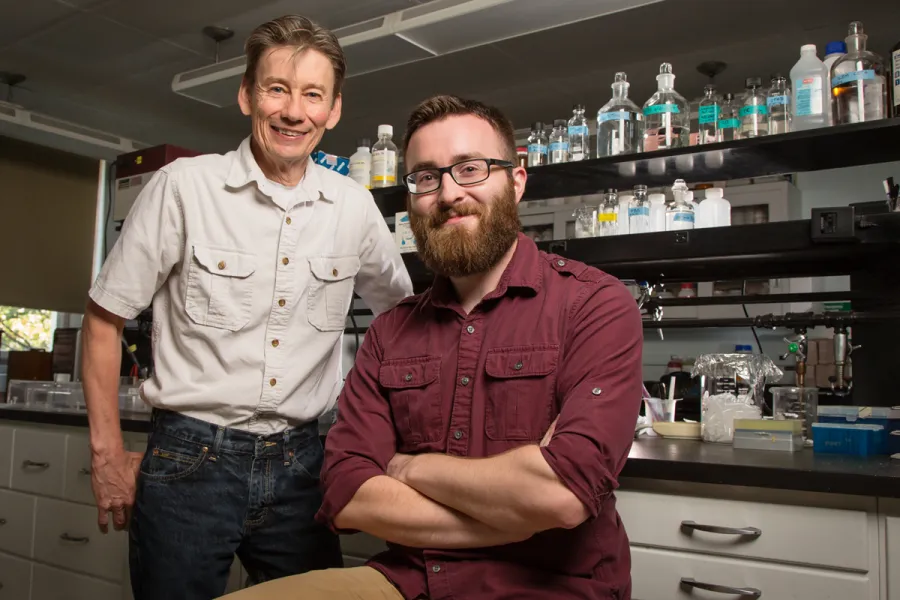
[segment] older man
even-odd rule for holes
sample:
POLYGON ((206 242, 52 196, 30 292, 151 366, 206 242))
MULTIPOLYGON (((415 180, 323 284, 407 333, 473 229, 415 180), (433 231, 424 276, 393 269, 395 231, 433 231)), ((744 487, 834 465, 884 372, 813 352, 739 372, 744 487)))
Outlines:
POLYGON ((341 564, 337 537, 313 518, 321 503, 319 478, 323 455, 316 420, 333 406, 341 384, 341 339, 354 288, 377 314, 412 293, 411 284, 391 236, 369 192, 345 177, 314 164, 309 155, 340 118, 345 61, 334 34, 301 16, 285 16, 259 26, 246 42, 247 67, 238 95, 241 111, 251 119, 252 132, 235 152, 177 160, 156 174, 138 199, 91 292, 84 323, 84 384, 87 397, 92 451, 92 480, 102 530, 107 528, 109 511, 116 529, 130 524, 131 577, 135 600, 205 600, 223 593, 234 553, 256 582, 341 564), (148 448, 144 456, 124 451, 118 416, 117 394, 122 325, 152 303, 154 374, 142 387, 143 398, 154 408, 148 448))
POLYGON ((512 124, 498 111, 474 101, 441 95, 423 102, 408 120, 405 149, 410 219, 422 259, 438 274, 430 291, 407 299, 372 323, 343 391, 339 421, 329 434, 323 476, 325 492, 320 518, 338 530, 361 530, 389 541, 389 550, 360 568, 327 570, 284 579, 235 594, 232 600, 456 599, 630 599, 630 560, 627 537, 614 505, 617 477, 627 457, 640 404, 642 332, 639 312, 628 290, 615 278, 578 262, 542 252, 520 230, 517 205, 525 190, 526 171, 517 166, 512 124))

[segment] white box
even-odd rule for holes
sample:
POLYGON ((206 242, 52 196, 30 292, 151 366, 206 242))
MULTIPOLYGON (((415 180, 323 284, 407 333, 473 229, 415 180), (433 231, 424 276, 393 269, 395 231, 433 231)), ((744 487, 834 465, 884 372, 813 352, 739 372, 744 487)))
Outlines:
POLYGON ((416 242, 411 227, 408 212, 404 211, 396 213, 395 218, 395 239, 398 247, 401 253, 416 252, 416 242))

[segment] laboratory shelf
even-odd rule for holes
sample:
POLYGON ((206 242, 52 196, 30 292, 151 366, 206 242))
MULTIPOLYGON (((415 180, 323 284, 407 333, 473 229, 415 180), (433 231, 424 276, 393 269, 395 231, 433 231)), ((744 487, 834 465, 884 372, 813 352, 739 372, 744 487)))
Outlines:
MULTIPOLYGON (((690 182, 719 181, 849 167, 900 160, 900 117, 882 120, 706 145, 529 168, 524 201, 596 194, 608 188, 628 189, 639 183, 651 187, 671 185, 677 177, 690 182)), ((392 216, 397 212, 405 210, 406 192, 402 186, 371 190, 383 216, 392 216)))

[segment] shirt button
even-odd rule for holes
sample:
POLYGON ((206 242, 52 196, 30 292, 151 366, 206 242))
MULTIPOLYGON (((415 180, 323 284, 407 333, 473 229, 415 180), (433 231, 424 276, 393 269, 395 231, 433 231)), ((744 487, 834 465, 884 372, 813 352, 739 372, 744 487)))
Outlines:
POLYGON ((271 343, 272 346, 274 347, 278 347, 280 342, 279 341, 278 339, 273 339, 271 343))
POLYGON ((475 329, 474 326, 469 325, 466 329, 466 331, 470 334, 474 333, 475 329))
POLYGON ((286 305, 286 301, 283 299, 279 299, 278 302, 279 307, 283 307, 286 305))
POLYGON ((566 264, 564 260, 558 260, 557 263, 558 266, 561 267, 565 266, 565 264, 566 264))
POLYGON ((271 378, 269 381, 270 386, 274 387, 277 383, 277 381, 275 378, 271 378))
POLYGON ((466 376, 465 376, 461 378, 461 381, 460 381, 463 386, 467 386, 469 384, 470 380, 470 378, 466 376))
POLYGON ((225 269, 226 265, 225 261, 220 261, 217 266, 219 270, 221 270, 225 269))
POLYGON ((289 225, 293 222, 292 221, 290 217, 287 217, 286 220, 286 224, 289 225))
POLYGON ((441 569, 440 565, 433 565, 432 567, 432 571, 435 573, 439 573, 441 570, 441 569))
POLYGON ((337 269, 333 269, 332 272, 332 276, 337 277, 338 273, 338 271, 337 269))
POLYGON ((524 366, 522 361, 518 361, 514 366, 514 369, 517 370, 521 370, 523 367, 524 366))
POLYGON ((413 375, 411 373, 407 373, 404 378, 407 382, 411 381, 413 379, 413 375))
POLYGON ((463 432, 459 430, 458 430, 454 432, 454 438, 458 440, 462 438, 463 436, 463 432))
POLYGON ((596 396, 601 394, 602 392, 603 391, 599 388, 593 388, 592 393, 592 394, 596 396))
POLYGON ((284 257, 282 260, 283 265, 288 265, 289 263, 290 262, 288 257, 284 257))

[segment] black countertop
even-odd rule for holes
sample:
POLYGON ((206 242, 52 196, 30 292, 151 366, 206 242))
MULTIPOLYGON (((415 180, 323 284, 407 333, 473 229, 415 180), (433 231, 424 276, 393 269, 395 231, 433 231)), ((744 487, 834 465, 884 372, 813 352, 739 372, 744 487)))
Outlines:
MULTIPOLYGON (((900 461, 886 456, 863 458, 846 456, 815 454, 809 449, 797 452, 754 450, 735 450, 729 445, 657 438, 635 440, 621 476, 630 478, 668 480, 685 482, 744 486, 816 492, 900 498, 900 461)), ((87 427, 87 416, 83 414, 29 410, 0 406, 0 424, 3 420, 70 426, 87 427)), ((121 421, 123 432, 149 432, 149 413, 123 413, 121 421)))

